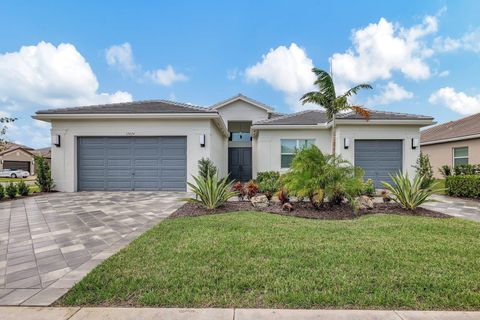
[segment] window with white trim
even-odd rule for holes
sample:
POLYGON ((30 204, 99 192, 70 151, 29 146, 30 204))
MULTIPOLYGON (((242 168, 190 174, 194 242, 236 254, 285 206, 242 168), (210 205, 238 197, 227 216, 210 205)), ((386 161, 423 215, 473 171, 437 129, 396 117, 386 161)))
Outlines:
POLYGON ((296 152, 298 150, 309 147, 315 143, 315 139, 281 139, 281 168, 289 168, 296 152))
POLYGON ((453 165, 455 166, 459 165, 468 164, 468 147, 456 147, 458 148, 453 148, 453 165))

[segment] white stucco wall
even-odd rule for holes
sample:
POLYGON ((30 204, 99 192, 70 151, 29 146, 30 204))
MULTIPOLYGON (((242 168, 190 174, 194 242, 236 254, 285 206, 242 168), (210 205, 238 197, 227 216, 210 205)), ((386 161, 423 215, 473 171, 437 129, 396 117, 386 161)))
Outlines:
POLYGON ((268 112, 265 110, 244 101, 240 100, 235 101, 218 109, 217 110, 224 121, 226 126, 228 126, 228 121, 250 121, 254 122, 262 120, 268 119, 268 112))
POLYGON ((210 125, 211 127, 210 134, 211 138, 210 147, 210 151, 211 155, 210 158, 215 164, 217 168, 220 177, 225 177, 228 172, 228 138, 222 134, 218 127, 212 121, 210 125))
POLYGON ((330 138, 330 130, 326 129, 309 129, 305 130, 299 129, 291 130, 259 130, 257 137, 253 140, 253 177, 256 177, 257 172, 269 171, 272 170, 286 173, 287 169, 281 169, 281 148, 280 139, 315 139, 315 144, 322 152, 329 153, 331 141, 330 138))
MULTIPOLYGON (((52 135, 60 134, 61 138, 61 147, 52 146, 52 175, 54 179, 57 190, 67 192, 73 192, 77 190, 77 177, 76 161, 77 157, 76 146, 76 138, 82 136, 187 136, 187 180, 192 181, 191 175, 197 175, 197 161, 203 157, 207 157, 211 158, 213 147, 215 141, 219 139, 217 133, 213 133, 212 126, 214 126, 211 120, 207 119, 189 120, 182 120, 170 119, 166 120, 156 119, 149 120, 145 119, 127 119, 123 120, 57 120, 52 122, 52 135), (200 134, 205 134, 206 138, 206 147, 200 147, 199 138, 200 134)), ((217 160, 223 171, 225 165, 219 156, 217 160)))
POLYGON ((415 173, 415 169, 413 168, 420 152, 420 146, 413 150, 411 147, 411 138, 420 138, 420 126, 404 125, 392 125, 388 126, 384 125, 337 125, 336 153, 341 155, 344 159, 349 161, 355 165, 354 160, 354 147, 355 139, 394 139, 403 140, 403 173, 407 172, 410 177, 414 177, 415 173), (350 139, 350 147, 347 149, 344 148, 344 138, 350 139))

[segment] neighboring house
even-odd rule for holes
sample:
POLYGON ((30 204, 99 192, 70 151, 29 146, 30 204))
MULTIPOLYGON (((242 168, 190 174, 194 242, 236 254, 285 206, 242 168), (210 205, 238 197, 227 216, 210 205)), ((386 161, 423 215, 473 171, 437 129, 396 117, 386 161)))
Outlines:
MULTIPOLYGON (((221 176, 229 174, 233 179, 246 180, 256 177, 258 172, 272 170, 284 172, 288 169, 296 149, 313 144, 325 152, 331 153, 331 131, 332 123, 327 121, 325 113, 319 110, 283 115, 277 113, 269 106, 242 95, 238 95, 207 108, 161 100, 136 102, 38 111, 34 118, 52 123, 52 173, 58 190, 68 192, 90 190, 186 190, 186 181, 192 181, 192 175, 197 175, 197 161, 203 157, 213 159, 221 176)), ((389 174, 401 171, 414 175, 413 166, 419 154, 420 128, 434 123, 432 117, 377 111, 372 110, 371 119, 367 121, 355 113, 342 114, 335 120, 337 131, 337 153, 354 164, 364 168, 367 177, 375 180, 377 187, 381 180, 389 180, 389 174)))
POLYGON ((436 178, 442 177, 438 169, 444 165, 448 165, 453 166, 463 164, 480 164, 480 112, 473 115, 429 128, 421 132, 421 151, 429 156, 436 178))
POLYGON ((21 169, 30 172, 31 175, 35 174, 34 169, 34 155, 44 155, 48 159, 50 159, 50 147, 36 150, 30 147, 22 145, 12 143, 8 143, 3 151, 0 152, 0 170, 7 169, 21 169))

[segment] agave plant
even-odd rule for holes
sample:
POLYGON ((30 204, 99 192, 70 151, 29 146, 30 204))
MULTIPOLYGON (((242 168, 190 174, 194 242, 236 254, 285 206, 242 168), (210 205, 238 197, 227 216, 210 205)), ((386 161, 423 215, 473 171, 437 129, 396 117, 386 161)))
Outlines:
POLYGON ((193 203, 196 203, 201 205, 207 209, 214 209, 220 206, 230 198, 238 195, 236 191, 231 191, 233 183, 228 181, 228 176, 220 180, 217 173, 216 175, 204 177, 200 176, 197 177, 193 176, 195 183, 186 182, 195 195, 195 198, 187 198, 183 200, 193 203))
POLYGON ((399 204, 405 209, 414 210, 423 203, 435 201, 436 200, 430 199, 431 195, 440 190, 437 183, 435 183, 431 186, 427 188, 422 188, 422 184, 424 184, 425 177, 421 175, 416 175, 412 182, 409 178, 407 174, 400 174, 400 173, 393 176, 390 176, 395 185, 392 185, 386 182, 382 181, 382 185, 390 192, 389 198, 399 204))

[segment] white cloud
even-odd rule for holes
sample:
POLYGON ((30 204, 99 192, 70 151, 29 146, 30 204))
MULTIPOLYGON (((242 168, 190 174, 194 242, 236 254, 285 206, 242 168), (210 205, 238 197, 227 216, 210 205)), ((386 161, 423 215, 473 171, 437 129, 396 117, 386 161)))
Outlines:
POLYGON ((480 53, 480 27, 474 30, 466 33, 459 38, 445 37, 439 37, 435 38, 434 43, 434 50, 441 52, 448 52, 460 50, 471 51, 475 53, 480 53))
POLYGON ((440 105, 447 107, 456 112, 466 115, 480 112, 480 95, 473 96, 469 96, 463 92, 457 92, 454 88, 450 87, 445 87, 440 89, 435 92, 429 97, 429 101, 431 104, 440 105))
POLYGON ((426 16, 421 24, 409 28, 405 28, 381 18, 378 23, 373 23, 362 29, 355 30, 352 36, 353 48, 343 53, 335 53, 331 59, 333 72, 337 82, 352 83, 372 82, 381 79, 385 80, 391 78, 393 72, 401 72, 405 77, 417 80, 428 79, 431 74, 430 69, 425 60, 433 54, 432 50, 426 46, 424 40, 426 36, 436 32, 438 28, 437 16, 426 16))
POLYGON ((121 71, 126 73, 140 81, 147 79, 152 81, 157 84, 164 86, 169 86, 176 82, 188 81, 188 77, 182 73, 176 72, 171 65, 167 65, 165 69, 148 70, 142 73, 142 66, 136 63, 130 43, 127 42, 120 45, 114 45, 105 50, 105 57, 108 65, 116 67, 121 71))
POLYGON ((134 61, 133 55, 130 43, 126 43, 119 45, 114 45, 107 49, 105 53, 106 59, 108 65, 117 67, 124 72, 130 73, 134 72, 138 68, 134 61))
POLYGON ((374 105, 383 104, 383 105, 408 99, 410 99, 413 97, 413 93, 408 91, 403 87, 392 81, 389 81, 386 85, 380 86, 381 94, 375 95, 371 98, 367 100, 367 105, 374 105))
POLYGON ((0 54, 0 107, 4 113, 20 119, 10 126, 8 132, 8 138, 33 147, 48 145, 49 135, 48 126, 39 124, 30 119, 33 109, 97 104, 132 101, 132 94, 120 90, 112 94, 98 92, 99 83, 89 64, 72 44, 64 43, 57 46, 46 42, 41 42, 36 45, 21 47, 19 51, 0 54))
POLYGON ((189 80, 187 76, 181 73, 176 72, 172 66, 168 65, 165 69, 158 69, 153 71, 149 71, 145 73, 147 77, 151 78, 154 82, 163 86, 169 86, 176 82, 180 82, 189 80))
POLYGON ((274 49, 270 49, 268 53, 262 56, 262 60, 256 64, 247 68, 244 73, 248 81, 255 81, 263 80, 276 90, 283 92, 285 95, 286 102, 296 110, 302 109, 301 103, 298 100, 304 93, 314 89, 314 85, 315 77, 311 70, 314 67, 313 62, 307 55, 304 49, 299 47, 297 44, 293 43, 288 47, 284 46, 280 46, 274 49))
POLYGON ((237 69, 239 68, 235 68, 227 71, 227 79, 230 80, 236 80, 239 75, 241 75, 241 72, 237 69))
POLYGON ((0 54, 0 98, 3 104, 18 105, 31 104, 57 107, 73 105, 95 104, 101 103, 131 101, 132 97, 128 92, 118 91, 114 94, 98 93, 99 83, 90 66, 72 44, 61 43, 57 47, 50 43, 41 42, 35 46, 23 46, 18 52, 0 54))
POLYGON ((449 70, 445 70, 438 73, 439 78, 440 77, 445 77, 449 75, 450 73, 450 71, 449 70))

